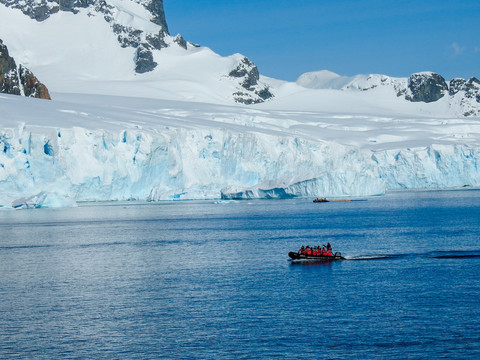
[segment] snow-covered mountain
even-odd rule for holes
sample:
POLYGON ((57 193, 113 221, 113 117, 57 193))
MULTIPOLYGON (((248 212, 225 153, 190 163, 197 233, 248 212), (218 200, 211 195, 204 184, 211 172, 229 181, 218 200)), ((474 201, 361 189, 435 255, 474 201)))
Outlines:
POLYGON ((448 103, 449 111, 452 115, 461 116, 480 116, 480 82, 477 78, 473 77, 468 80, 456 78, 448 82, 440 75, 432 72, 424 72, 412 74, 409 78, 396 78, 383 75, 374 74, 366 75, 359 75, 351 77, 341 76, 332 72, 324 71, 311 72, 303 74, 298 78, 296 83, 303 87, 313 89, 335 89, 345 91, 351 90, 356 91, 367 91, 379 87, 390 88, 392 96, 396 96, 411 102, 418 102, 431 103, 441 100, 448 103))
POLYGON ((53 100, 47 101, 0 93, 0 207, 45 206, 72 206, 76 201, 117 200, 137 200, 278 198, 300 196, 365 196, 382 194, 391 189, 436 189, 480 186, 480 132, 478 79, 445 81, 440 75, 424 72, 403 79, 379 75, 344 77, 326 71, 304 74, 294 83, 263 77, 251 60, 240 54, 224 57, 169 33, 161 0, 89 0, 60 2, 45 0, 0 0, 0 37, 9 53, 7 62, 18 71, 7 79, 21 79, 20 68, 27 68, 46 84, 53 100))
POLYGON ((272 97, 267 85, 261 81, 257 67, 247 57, 237 54, 223 58, 209 49, 186 41, 179 35, 170 37, 164 15, 163 0, 89 0, 60 2, 49 0, 0 0, 0 37, 18 64, 30 68, 48 87, 51 93, 87 93, 214 102, 234 103, 260 103, 272 97), (178 83, 182 83, 182 91, 178 91, 178 83))
MULTIPOLYGON (((228 104, 235 103, 254 104, 274 99, 278 95, 285 93, 285 87, 281 82, 261 76, 258 69, 251 60, 239 54, 223 58, 209 49, 186 41, 181 35, 171 36, 168 29, 162 0, 71 0, 67 1, 49 0, 0 0, 0 37, 19 66, 31 69, 48 87, 51 93, 81 93, 143 97, 228 104)), ((326 71, 302 74, 296 83, 302 87, 313 89, 359 90, 365 91, 380 86, 391 88, 390 98, 398 97, 409 102, 438 102, 438 107, 444 108, 446 103, 448 113, 453 116, 480 116, 480 82, 474 77, 468 80, 456 79, 446 82, 441 75, 428 72, 414 74, 407 78, 395 78, 384 75, 359 75, 352 77, 345 77, 326 71)), ((293 90, 292 86, 287 86, 287 94, 293 90)), ((296 93, 302 92, 302 88, 295 88, 296 93)))

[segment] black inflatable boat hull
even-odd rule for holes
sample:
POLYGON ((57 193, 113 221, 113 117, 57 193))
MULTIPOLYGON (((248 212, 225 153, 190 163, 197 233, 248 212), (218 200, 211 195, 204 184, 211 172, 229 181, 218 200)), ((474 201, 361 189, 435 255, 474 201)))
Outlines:
POLYGON ((337 252, 335 254, 331 256, 315 255, 310 255, 302 254, 295 252, 289 252, 288 256, 293 260, 300 261, 308 261, 312 260, 321 261, 344 260, 345 258, 341 256, 341 253, 337 252))

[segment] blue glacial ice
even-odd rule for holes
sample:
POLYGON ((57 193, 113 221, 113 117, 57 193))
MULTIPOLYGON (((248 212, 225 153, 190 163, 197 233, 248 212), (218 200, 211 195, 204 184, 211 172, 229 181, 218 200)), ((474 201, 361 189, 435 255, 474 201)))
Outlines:
POLYGON ((432 145, 427 147, 377 151, 329 142, 318 142, 289 136, 285 137, 261 133, 238 133, 223 129, 168 129, 155 133, 138 129, 131 129, 119 132, 103 130, 90 130, 79 127, 52 130, 48 133, 27 131, 20 127, 0 134, 0 206, 18 206, 49 207, 74 206, 77 201, 142 200, 150 201, 196 199, 234 199, 263 198, 364 196, 384 194, 388 189, 437 189, 469 186, 480 187, 479 149, 461 145, 432 145))

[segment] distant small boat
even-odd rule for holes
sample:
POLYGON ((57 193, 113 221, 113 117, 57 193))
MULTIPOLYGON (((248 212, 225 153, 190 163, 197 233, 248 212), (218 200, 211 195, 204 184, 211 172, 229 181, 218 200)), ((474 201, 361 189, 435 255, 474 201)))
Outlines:
POLYGON ((344 260, 346 259, 342 256, 340 252, 336 252, 332 255, 308 255, 304 253, 293 252, 289 252, 288 255, 293 261, 310 261, 314 260, 319 261, 327 261, 340 260, 344 260))
POLYGON ((332 202, 349 202, 353 200, 328 200, 325 198, 317 198, 312 201, 315 203, 332 202))

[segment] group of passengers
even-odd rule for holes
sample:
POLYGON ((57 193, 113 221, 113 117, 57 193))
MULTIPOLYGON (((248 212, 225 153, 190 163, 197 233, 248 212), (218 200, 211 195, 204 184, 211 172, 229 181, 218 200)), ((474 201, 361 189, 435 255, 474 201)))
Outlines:
POLYGON ((307 245, 306 247, 302 246, 298 251, 299 254, 311 255, 316 256, 333 256, 332 252, 332 248, 329 242, 327 245, 317 246, 311 247, 307 245))

